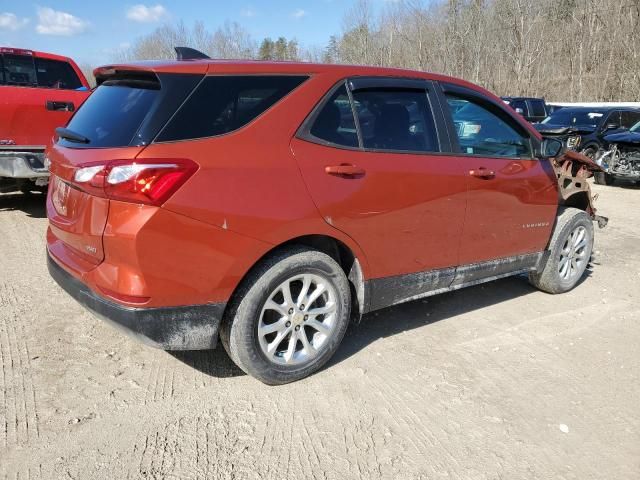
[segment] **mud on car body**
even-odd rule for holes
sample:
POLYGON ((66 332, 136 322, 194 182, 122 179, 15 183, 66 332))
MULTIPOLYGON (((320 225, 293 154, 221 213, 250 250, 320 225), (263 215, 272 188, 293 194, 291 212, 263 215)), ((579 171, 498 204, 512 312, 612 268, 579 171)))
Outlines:
POLYGON ((561 142, 542 139, 533 127, 490 92, 459 79, 409 70, 285 62, 213 61, 196 52, 179 50, 184 60, 104 66, 95 71, 99 86, 48 150, 52 176, 47 202, 49 271, 58 283, 88 309, 153 346, 172 350, 213 348, 219 339, 236 365, 269 385, 298 380, 320 369, 337 350, 351 319, 392 305, 508 276, 527 273, 532 284, 548 293, 562 293, 576 286, 588 265, 594 240, 593 220, 607 221, 596 214, 586 180, 600 166, 575 153, 559 157, 561 142))

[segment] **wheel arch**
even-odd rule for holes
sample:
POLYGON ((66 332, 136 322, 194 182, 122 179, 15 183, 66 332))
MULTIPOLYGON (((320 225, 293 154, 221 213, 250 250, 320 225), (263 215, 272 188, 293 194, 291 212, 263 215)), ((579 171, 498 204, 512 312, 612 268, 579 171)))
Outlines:
POLYGON ((336 261, 344 271, 350 285, 352 296, 352 311, 357 321, 368 311, 369 301, 369 293, 366 278, 366 264, 361 251, 355 246, 351 245, 333 236, 325 234, 309 234, 288 239, 274 246, 262 254, 244 274, 235 287, 229 299, 228 305, 232 304, 238 293, 245 284, 246 280, 259 265, 276 253, 295 245, 301 245, 325 253, 336 261))

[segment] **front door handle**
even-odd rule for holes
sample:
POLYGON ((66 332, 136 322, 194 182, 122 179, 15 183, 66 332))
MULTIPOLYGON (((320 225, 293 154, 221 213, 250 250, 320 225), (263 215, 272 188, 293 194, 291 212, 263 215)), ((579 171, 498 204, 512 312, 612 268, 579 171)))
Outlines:
POLYGON ((56 111, 63 111, 72 112, 76 109, 73 102, 57 101, 47 100, 45 105, 47 110, 56 111))
POLYGON ((355 178, 364 176, 366 172, 365 170, 361 168, 354 165, 348 164, 340 164, 342 165, 330 166, 325 167, 325 172, 330 175, 334 175, 349 178, 355 178))
POLYGON ((479 168, 474 170, 470 170, 469 174, 474 177, 484 179, 491 179, 495 178, 495 172, 486 168, 482 167, 479 168))

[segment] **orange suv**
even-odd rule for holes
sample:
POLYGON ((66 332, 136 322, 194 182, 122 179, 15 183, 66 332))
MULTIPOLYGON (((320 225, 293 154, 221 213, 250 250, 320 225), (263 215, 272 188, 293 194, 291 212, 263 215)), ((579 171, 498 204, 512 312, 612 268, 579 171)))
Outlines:
POLYGON ((211 349, 220 339, 233 361, 242 369, 267 384, 281 384, 305 377, 325 364, 338 348, 351 318, 395 304, 507 276, 528 273, 532 284, 552 294, 572 289, 587 269, 593 245, 595 211, 583 191, 563 196, 554 165, 561 143, 543 139, 528 123, 493 94, 461 80, 433 74, 395 69, 297 63, 212 61, 190 50, 181 50, 183 60, 106 66, 95 70, 98 87, 66 127, 57 129, 57 139, 48 151, 52 174, 47 203, 49 271, 56 281, 86 308, 150 345, 169 350, 211 349))

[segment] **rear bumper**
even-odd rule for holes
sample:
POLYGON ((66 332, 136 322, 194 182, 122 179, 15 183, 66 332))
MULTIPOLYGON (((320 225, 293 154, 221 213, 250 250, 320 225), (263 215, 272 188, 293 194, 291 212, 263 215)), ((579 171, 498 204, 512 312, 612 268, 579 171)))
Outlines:
POLYGON ((49 176, 49 172, 44 163, 44 151, 20 151, 6 150, 2 149, 0 152, 0 177, 16 178, 23 179, 31 179, 49 176))
POLYGON ((225 306, 225 303, 172 307, 136 308, 125 307, 109 301, 97 295, 86 285, 65 270, 47 253, 49 274, 69 294, 82 305, 98 317, 112 324, 147 345, 165 350, 200 350, 216 348, 219 328, 225 306))

